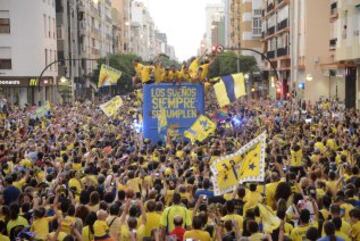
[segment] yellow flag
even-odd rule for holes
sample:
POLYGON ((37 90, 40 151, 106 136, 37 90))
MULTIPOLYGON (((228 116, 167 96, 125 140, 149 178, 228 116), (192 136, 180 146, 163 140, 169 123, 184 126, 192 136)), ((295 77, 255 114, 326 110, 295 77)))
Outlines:
POLYGON ((221 195, 228 192, 233 190, 239 183, 248 182, 260 182, 264 181, 265 175, 265 158, 266 138, 266 134, 265 132, 260 135, 242 147, 235 153, 224 157, 214 161, 211 166, 211 170, 213 174, 212 181, 214 185, 214 190, 216 195, 221 195))
POLYGON ((99 75, 98 87, 114 85, 117 84, 118 79, 121 77, 122 73, 122 72, 107 65, 103 64, 102 63, 99 75))
POLYGON ((258 206, 263 226, 263 229, 266 234, 270 234, 280 226, 281 222, 280 218, 278 218, 271 208, 261 204, 256 205, 258 206))
POLYGON ((200 64, 200 60, 199 58, 195 58, 191 63, 189 67, 189 74, 191 78, 196 78, 198 73, 198 71, 200 64))
POLYGON ((245 80, 242 72, 237 74, 233 74, 232 76, 234 81, 234 87, 235 97, 238 98, 239 98, 246 95, 245 84, 245 80))
POLYGON ((196 141, 200 141, 200 142, 204 140, 210 135, 214 133, 216 129, 216 124, 213 122, 207 117, 203 115, 202 115, 198 117, 198 118, 189 129, 184 132, 184 136, 191 140, 192 144, 196 141))
POLYGON ((120 96, 116 96, 109 101, 101 105, 100 106, 101 110, 105 113, 106 116, 110 117, 114 117, 117 113, 118 109, 123 105, 123 101, 120 96))
POLYGON ((160 133, 163 129, 167 127, 167 118, 166 109, 162 108, 161 110, 160 108, 160 112, 158 116, 158 132, 160 133))
POLYGON ((227 94, 226 86, 225 85, 222 79, 221 81, 220 81, 214 85, 215 94, 220 108, 221 108, 230 104, 230 100, 227 94))

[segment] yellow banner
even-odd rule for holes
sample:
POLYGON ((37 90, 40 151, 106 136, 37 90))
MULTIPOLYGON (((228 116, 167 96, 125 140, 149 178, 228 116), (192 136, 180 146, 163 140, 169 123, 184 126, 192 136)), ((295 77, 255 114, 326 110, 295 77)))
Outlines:
POLYGON ((215 94, 218 101, 219 105, 220 108, 224 107, 230 104, 230 101, 228 97, 226 87, 222 79, 221 81, 220 81, 214 85, 215 94))
POLYGON ((106 116, 110 117, 114 117, 117 113, 118 109, 123 105, 123 101, 120 96, 116 96, 109 101, 101 105, 100 106, 101 110, 105 113, 106 116))
POLYGON ((114 85, 117 84, 118 79, 121 77, 122 73, 122 72, 107 65, 103 64, 102 63, 99 75, 98 87, 114 85))
POLYGON ((246 95, 245 84, 245 80, 242 72, 237 74, 233 74, 232 76, 234 81, 234 87, 235 97, 238 98, 239 98, 246 95))
POLYGON ((216 128, 216 124, 213 122, 207 117, 203 115, 202 115, 198 117, 198 118, 193 124, 190 128, 190 129, 185 131, 184 134, 185 137, 191 140, 192 144, 196 141, 200 141, 201 142, 207 138, 207 137, 215 132, 216 128))
POLYGON ((265 132, 260 135, 248 143, 236 152, 233 154, 224 157, 214 161, 214 162, 211 166, 211 170, 213 174, 212 180, 214 188, 215 195, 222 195, 233 190, 239 183, 248 182, 260 182, 264 181, 265 175, 265 158, 266 138, 266 134, 265 132))

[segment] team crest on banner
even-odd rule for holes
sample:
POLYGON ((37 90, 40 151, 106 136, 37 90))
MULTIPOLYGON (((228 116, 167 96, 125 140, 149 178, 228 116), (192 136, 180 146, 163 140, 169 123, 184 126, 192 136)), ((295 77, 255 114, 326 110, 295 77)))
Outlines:
POLYGON ((104 112, 106 116, 111 117, 115 116, 116 115, 119 108, 123 105, 123 101, 120 96, 116 96, 109 101, 104 103, 105 104, 100 105, 100 109, 104 112))
POLYGON ((121 77, 122 73, 122 72, 116 69, 102 63, 99 75, 98 87, 108 86, 117 84, 118 79, 121 77))
POLYGON ((265 160, 266 136, 265 132, 260 135, 242 147, 236 152, 230 155, 226 156, 214 161, 214 162, 211 166, 211 171, 213 175, 212 180, 214 188, 215 195, 222 195, 233 190, 239 183, 250 182, 263 182, 265 177, 265 160))
POLYGON ((203 115, 200 115, 196 121, 194 123, 188 130, 184 132, 184 136, 189 139, 190 139, 193 144, 196 140, 201 142, 207 138, 207 137, 215 132, 216 128, 216 124, 213 122, 207 117, 203 115))

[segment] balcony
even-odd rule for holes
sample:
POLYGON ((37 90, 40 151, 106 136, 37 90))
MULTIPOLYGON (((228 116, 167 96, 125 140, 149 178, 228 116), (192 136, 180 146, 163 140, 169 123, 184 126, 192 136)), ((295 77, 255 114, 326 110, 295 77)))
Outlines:
POLYGON ((270 3, 267 7, 267 12, 269 12, 274 9, 275 5, 272 3, 270 3))
POLYGON ((330 40, 329 43, 330 50, 335 50, 336 48, 337 42, 337 38, 334 38, 330 40))
POLYGON ((268 28, 267 33, 267 35, 271 35, 275 33, 275 26, 268 28))
POLYGON ((288 48, 284 47, 286 48, 278 48, 277 51, 277 57, 280 57, 288 55, 288 48))
POLYGON ((330 20, 334 20, 338 18, 338 11, 337 2, 333 2, 330 6, 330 20))
POLYGON ((275 51, 268 51, 267 54, 267 58, 271 59, 275 58, 275 51))
POLYGON ((279 31, 286 28, 287 26, 288 28, 288 19, 284 19, 286 20, 283 20, 279 23, 277 25, 277 31, 279 31))

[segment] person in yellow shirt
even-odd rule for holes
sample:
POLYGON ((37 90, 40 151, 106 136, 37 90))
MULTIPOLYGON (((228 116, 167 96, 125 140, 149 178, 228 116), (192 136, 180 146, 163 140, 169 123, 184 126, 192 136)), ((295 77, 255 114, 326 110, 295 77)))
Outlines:
POLYGON ((254 207, 259 203, 262 203, 263 198, 261 194, 257 190, 257 186, 255 183, 251 183, 249 187, 249 191, 246 194, 244 198, 245 204, 243 208, 243 213, 246 213, 246 210, 250 209, 254 207))
POLYGON ((225 206, 227 214, 223 217, 222 216, 221 221, 226 222, 224 221, 230 220, 235 221, 237 224, 238 225, 237 230, 243 230, 243 218, 242 216, 235 213, 235 204, 233 200, 228 200, 230 201, 226 201, 225 206))
POLYGON ((194 227, 190 230, 185 232, 184 235, 184 240, 190 239, 198 241, 211 241, 211 239, 210 235, 207 231, 203 231, 202 228, 202 220, 200 216, 195 216, 192 221, 192 227, 194 227))
POLYGON ((291 155, 290 166, 293 167, 299 168, 303 166, 303 153, 301 148, 300 145, 296 144, 291 148, 290 153, 291 155))
POLYGON ((151 232, 155 229, 161 228, 160 227, 160 223, 161 215, 159 214, 155 211, 156 207, 156 202, 153 200, 149 200, 147 203, 146 207, 147 211, 145 214, 146 216, 146 222, 144 228, 144 235, 145 239, 146 237, 150 238, 151 236, 151 232))
POLYGON ((360 241, 360 210, 359 208, 355 208, 350 211, 351 225, 351 237, 353 241, 360 241))
POLYGON ((159 83, 164 81, 163 76, 164 78, 163 74, 165 70, 161 64, 162 63, 155 63, 154 68, 153 70, 155 83, 159 83))
POLYGON ((271 180, 273 181, 265 185, 266 200, 267 206, 272 207, 270 208, 275 208, 276 204, 275 195, 277 187, 282 181, 280 178, 278 173, 277 172, 273 172, 271 175, 271 180))
POLYGON ((322 141, 321 137, 317 137, 316 142, 314 145, 314 149, 316 149, 320 150, 321 153, 324 153, 326 149, 326 147, 322 141))
POLYGON ((257 222, 253 220, 250 220, 247 224, 247 229, 250 234, 249 239, 249 241, 260 241, 265 240, 272 241, 271 236, 263 233, 259 232, 259 226, 257 222))
POLYGON ((351 230, 351 225, 342 218, 343 213, 342 212, 340 206, 336 204, 332 204, 330 207, 330 214, 331 218, 341 218, 342 222, 341 221, 341 226, 340 231, 345 234, 348 235, 350 234, 351 230))
POLYGON ((97 219, 94 223, 93 225, 94 233, 94 239, 97 240, 106 240, 110 238, 109 233, 109 227, 107 223, 106 224, 106 219, 108 215, 106 211, 102 210, 99 210, 97 213, 97 219))
POLYGON ((163 228, 165 228, 168 233, 172 232, 175 226, 174 225, 174 219, 176 216, 180 216, 184 220, 183 227, 189 227, 191 224, 191 217, 187 208, 181 205, 181 197, 180 193, 176 192, 173 195, 173 199, 172 204, 171 206, 166 208, 162 213, 160 223, 163 228))
POLYGON ((5 236, 6 230, 6 226, 5 222, 1 221, 0 222, 0 241, 10 241, 10 239, 6 234, 5 236))
POLYGON ((292 241, 300 241, 305 240, 307 231, 310 227, 316 226, 315 223, 311 223, 310 225, 310 214, 309 210, 306 209, 302 209, 300 213, 300 225, 294 228, 291 233, 290 238, 291 236, 292 241))
POLYGON ((70 171, 68 184, 69 188, 74 188, 72 189, 76 190, 76 194, 79 195, 81 193, 82 189, 82 185, 80 181, 75 177, 76 172, 73 170, 71 171, 70 171))
POLYGON ((143 65, 142 69, 141 70, 141 81, 143 84, 147 84, 151 83, 151 78, 153 70, 153 66, 149 65, 143 65))
POLYGON ((120 218, 120 225, 119 240, 124 241, 130 241, 133 239, 130 237, 135 236, 136 241, 142 241, 144 236, 144 225, 147 221, 144 208, 143 203, 142 201, 137 201, 135 205, 140 206, 141 214, 141 224, 139 224, 137 219, 134 217, 128 217, 127 222, 127 224, 125 224, 131 204, 132 200, 128 199, 127 198, 123 212, 120 218))
POLYGON ((140 63, 139 59, 137 59, 133 61, 133 65, 135 72, 135 79, 137 80, 141 80, 141 74, 143 67, 144 66, 140 63))
POLYGON ((94 227, 93 225, 97 219, 97 216, 95 212, 90 212, 86 217, 84 226, 82 230, 82 240, 85 241, 90 241, 94 240, 94 227))
POLYGON ((126 184, 127 187, 131 189, 136 193, 140 193, 141 191, 142 186, 142 182, 141 178, 135 176, 135 173, 132 171, 131 170, 128 174, 128 180, 126 184))
POLYGON ((336 232, 335 230, 335 234, 336 236, 341 238, 345 241, 351 241, 349 234, 346 234, 342 232, 341 233, 342 221, 340 217, 336 217, 331 220, 335 226, 336 232))
POLYGON ((29 225, 28 221, 23 217, 19 215, 20 209, 18 204, 14 203, 10 205, 10 220, 8 221, 6 229, 7 229, 7 233, 10 234, 12 229, 18 226, 28 227, 29 225))
POLYGON ((191 78, 192 79, 196 79, 197 75, 198 75, 198 71, 200 64, 200 59, 199 57, 197 58, 192 58, 190 62, 189 69, 188 71, 191 78))
MULTIPOLYGON (((35 233, 37 239, 44 240, 46 239, 49 233, 49 223, 56 219, 57 217, 57 215, 52 216, 48 217, 45 216, 46 212, 45 208, 41 207, 37 207, 38 205, 33 204, 36 208, 34 208, 34 219, 30 230, 35 233)), ((56 214, 56 209, 55 212, 56 214)))

